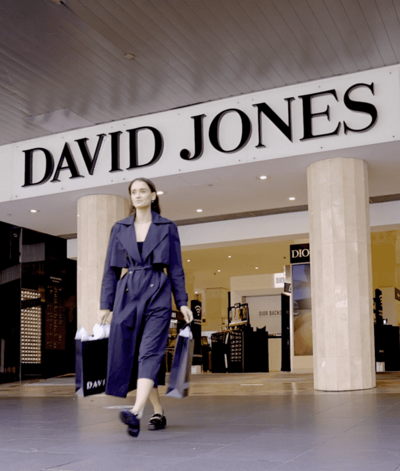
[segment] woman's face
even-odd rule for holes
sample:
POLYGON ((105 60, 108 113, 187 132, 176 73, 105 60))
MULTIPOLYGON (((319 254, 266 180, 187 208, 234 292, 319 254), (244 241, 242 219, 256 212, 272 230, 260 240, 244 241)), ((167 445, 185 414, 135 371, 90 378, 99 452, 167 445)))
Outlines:
POLYGON ((153 200, 155 199, 156 195, 144 181, 138 180, 132 184, 131 189, 131 199, 133 206, 137 209, 144 209, 150 206, 153 200))

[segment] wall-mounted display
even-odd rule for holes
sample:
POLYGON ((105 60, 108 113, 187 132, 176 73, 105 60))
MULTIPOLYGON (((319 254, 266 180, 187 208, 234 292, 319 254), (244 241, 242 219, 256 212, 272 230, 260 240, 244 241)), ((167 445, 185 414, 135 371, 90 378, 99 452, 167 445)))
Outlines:
POLYGON ((293 308, 293 317, 294 331, 293 335, 294 349, 294 355, 301 356, 313 355, 312 336, 312 326, 311 293, 310 264, 305 264, 292 265, 292 286, 293 308))
POLYGON ((21 363, 26 364, 41 364, 42 358, 42 353, 41 349, 42 343, 42 314, 40 294, 38 290, 21 289, 21 363))

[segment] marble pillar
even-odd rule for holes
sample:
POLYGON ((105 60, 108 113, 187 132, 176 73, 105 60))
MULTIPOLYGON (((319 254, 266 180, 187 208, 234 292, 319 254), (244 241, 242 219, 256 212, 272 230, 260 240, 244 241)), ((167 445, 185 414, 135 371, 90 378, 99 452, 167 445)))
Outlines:
POLYGON ((125 218, 129 213, 130 204, 128 200, 120 196, 112 195, 90 195, 78 199, 78 213, 77 236, 78 245, 77 268, 77 307, 78 329, 84 327, 91 335, 94 324, 98 321, 98 313, 100 302, 100 292, 106 254, 111 228, 116 221, 125 218))
POLYGON ((228 290, 225 288, 207 288, 205 291, 205 296, 204 301, 206 310, 205 321, 202 325, 203 330, 211 331, 217 331, 221 330, 222 325, 227 325, 228 321, 227 311, 228 313, 228 290))
POLYGON ((185 279, 186 291, 188 295, 188 305, 190 308, 191 301, 195 299, 194 284, 195 286, 195 278, 193 274, 189 273, 185 273, 185 279))
POLYGON ((367 164, 363 160, 337 158, 316 162, 310 165, 307 172, 310 234, 314 369, 314 389, 329 391, 358 390, 372 388, 376 385, 373 325, 371 251, 368 180, 367 164))

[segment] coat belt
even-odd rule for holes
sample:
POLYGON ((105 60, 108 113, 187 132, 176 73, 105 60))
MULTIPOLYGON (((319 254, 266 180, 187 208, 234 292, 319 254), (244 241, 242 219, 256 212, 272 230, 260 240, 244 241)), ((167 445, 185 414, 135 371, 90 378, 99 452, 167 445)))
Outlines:
POLYGON ((128 272, 128 274, 132 274, 133 272, 134 271, 150 269, 153 269, 153 266, 151 265, 148 265, 144 266, 133 266, 129 267, 128 272))

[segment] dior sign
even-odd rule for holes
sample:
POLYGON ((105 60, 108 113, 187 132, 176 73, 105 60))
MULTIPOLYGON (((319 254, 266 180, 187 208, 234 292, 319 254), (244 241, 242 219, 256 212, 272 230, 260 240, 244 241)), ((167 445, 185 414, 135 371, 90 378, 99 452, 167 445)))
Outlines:
POLYGON ((291 245, 290 248, 290 264, 309 263, 310 261, 310 251, 309 244, 298 244, 296 245, 291 245))

